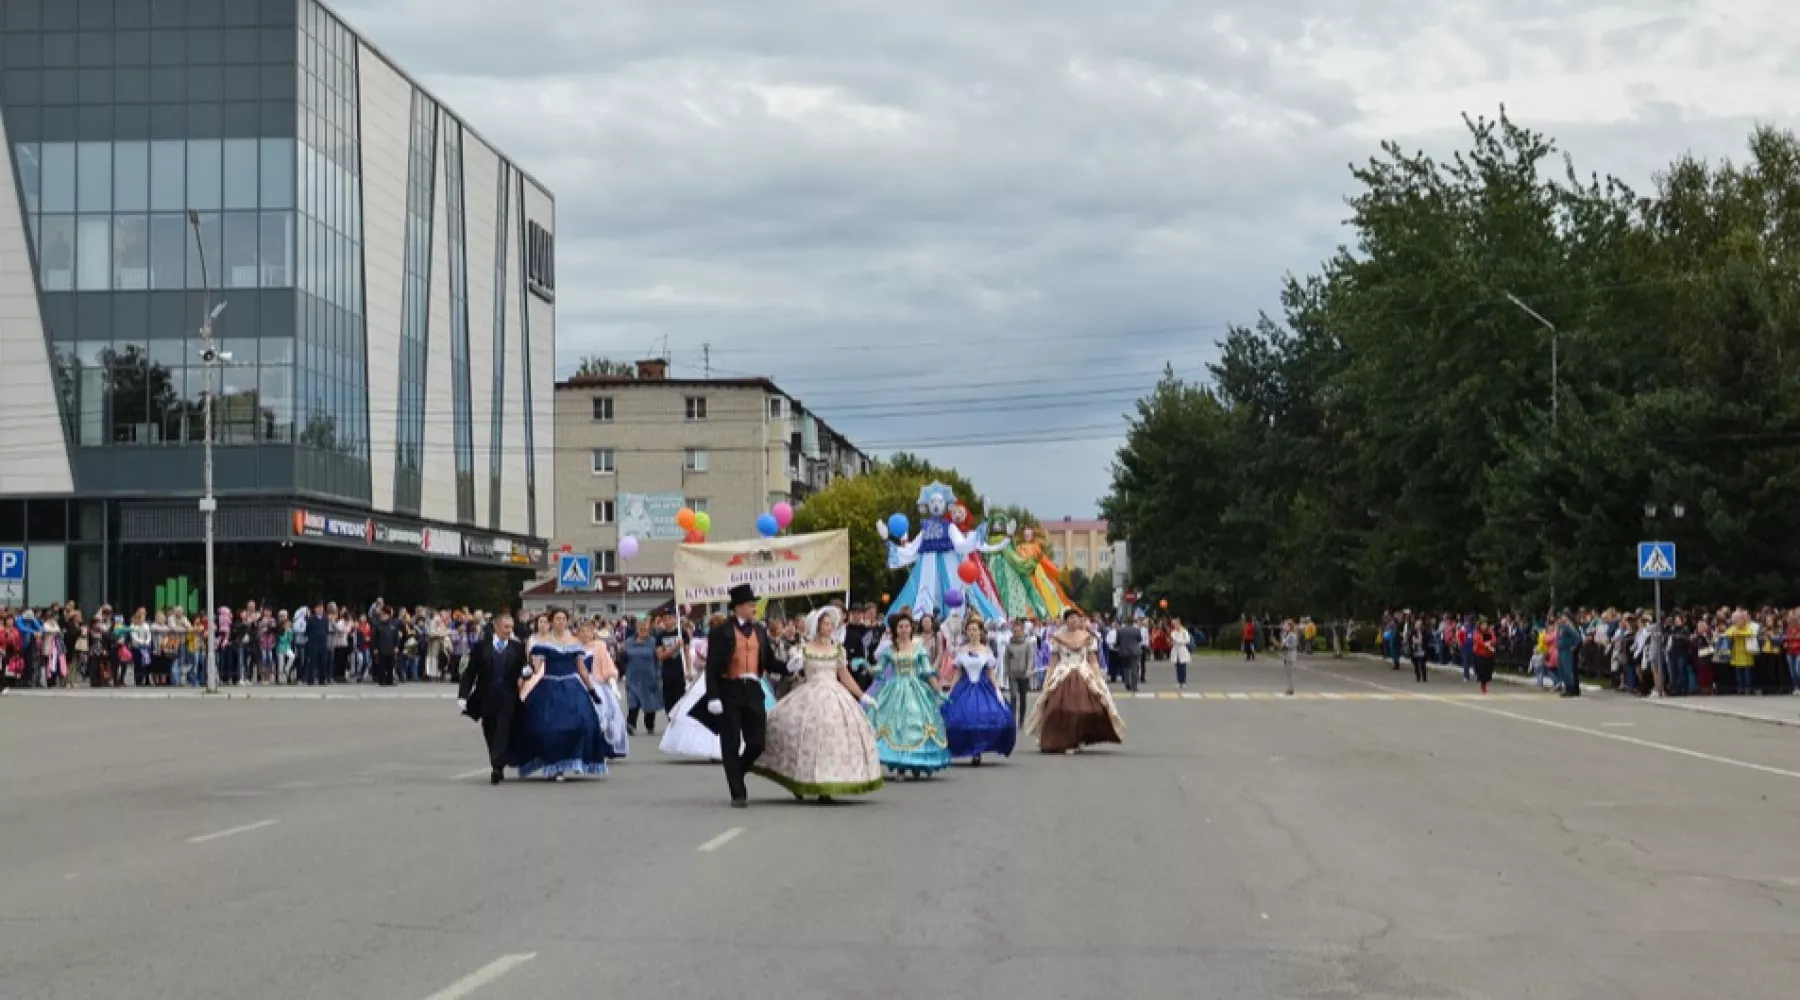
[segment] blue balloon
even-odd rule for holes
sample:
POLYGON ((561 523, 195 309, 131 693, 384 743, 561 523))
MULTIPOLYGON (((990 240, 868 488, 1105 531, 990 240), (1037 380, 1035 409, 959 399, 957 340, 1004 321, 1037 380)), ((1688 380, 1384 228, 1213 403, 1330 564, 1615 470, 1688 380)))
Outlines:
POLYGON ((946 590, 944 597, 944 602, 947 607, 952 609, 960 607, 963 603, 964 597, 962 590, 960 588, 952 586, 946 590))
POLYGON ((779 533, 779 524, 773 514, 765 512, 757 518, 756 525, 759 532, 765 537, 772 537, 779 533))
POLYGON ((897 539, 904 539, 911 528, 908 519, 904 514, 896 513, 889 517, 887 524, 890 535, 897 539))

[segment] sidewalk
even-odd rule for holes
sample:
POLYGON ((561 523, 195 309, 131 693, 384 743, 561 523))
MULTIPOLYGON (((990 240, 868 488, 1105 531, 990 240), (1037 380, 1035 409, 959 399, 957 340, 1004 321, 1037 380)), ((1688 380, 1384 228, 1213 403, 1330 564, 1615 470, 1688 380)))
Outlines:
POLYGON ((1800 727, 1800 697, 1775 695, 1766 697, 1752 696, 1707 696, 1657 699, 1653 698, 1640 699, 1645 703, 1659 707, 1732 717, 1771 724, 1800 727))
POLYGON ((446 684, 432 684, 407 688, 383 688, 376 686, 335 685, 326 687, 284 686, 240 687, 222 687, 217 693, 209 694, 198 688, 128 688, 12 689, 3 697, 109 700, 161 700, 184 699, 229 700, 455 700, 457 687, 446 684))

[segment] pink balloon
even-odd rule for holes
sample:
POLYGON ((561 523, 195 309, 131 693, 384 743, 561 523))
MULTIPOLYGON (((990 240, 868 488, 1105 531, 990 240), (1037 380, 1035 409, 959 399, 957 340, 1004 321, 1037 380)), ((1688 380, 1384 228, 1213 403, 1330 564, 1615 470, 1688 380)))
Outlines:
POLYGON ((620 540, 618 550, 620 558, 624 560, 632 560, 639 552, 639 541, 634 536, 626 536, 620 540))
POLYGON ((779 527, 785 529, 793 521, 794 511, 790 504, 786 502, 781 502, 774 505, 771 511, 775 518, 779 527))

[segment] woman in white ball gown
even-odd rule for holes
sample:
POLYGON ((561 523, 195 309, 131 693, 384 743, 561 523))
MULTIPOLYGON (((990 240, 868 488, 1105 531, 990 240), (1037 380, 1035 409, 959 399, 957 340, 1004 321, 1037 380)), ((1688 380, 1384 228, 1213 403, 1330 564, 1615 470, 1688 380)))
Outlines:
POLYGON ((846 653, 835 637, 843 612, 829 605, 813 612, 806 622, 806 641, 797 651, 805 677, 768 715, 764 753, 751 772, 776 782, 799 799, 813 797, 827 803, 835 797, 871 793, 884 785, 873 727, 860 703, 871 703, 849 671, 846 653))
MULTIPOLYGON (((706 683, 704 666, 706 657, 706 641, 703 633, 696 639, 687 664, 688 686, 684 696, 669 711, 669 725, 658 747, 665 754, 718 762, 722 757, 718 735, 692 716, 692 709, 706 698, 706 683)), ((766 710, 773 710, 776 703, 773 687, 768 678, 762 678, 766 710)), ((724 615, 714 615, 709 622, 709 628, 725 622, 724 615)))

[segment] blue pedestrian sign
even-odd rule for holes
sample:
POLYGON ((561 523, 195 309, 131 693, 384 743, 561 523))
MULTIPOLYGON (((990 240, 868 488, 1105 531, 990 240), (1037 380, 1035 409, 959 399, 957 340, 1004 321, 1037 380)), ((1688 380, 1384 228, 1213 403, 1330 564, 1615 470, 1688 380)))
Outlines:
POLYGON ((586 590, 592 588, 592 556, 585 554, 563 553, 559 556, 557 585, 559 590, 586 590))
POLYGON ((21 580, 25 579, 26 561, 26 553, 24 548, 0 548, 0 580, 21 580))
POLYGON ((1676 545, 1671 542, 1652 541, 1639 543, 1637 549, 1638 578, 1648 580, 1671 580, 1676 578, 1676 545))

